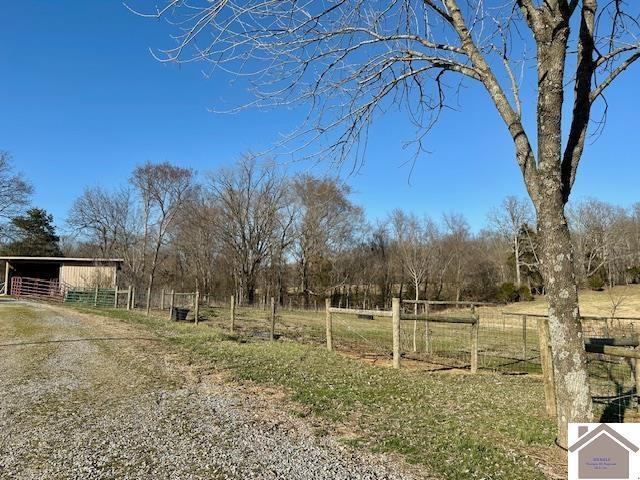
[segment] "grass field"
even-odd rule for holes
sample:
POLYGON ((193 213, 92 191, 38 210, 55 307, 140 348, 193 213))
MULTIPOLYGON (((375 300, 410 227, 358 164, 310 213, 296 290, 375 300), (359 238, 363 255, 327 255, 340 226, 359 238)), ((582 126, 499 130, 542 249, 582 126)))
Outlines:
MULTIPOLYGON (((640 317, 640 285, 630 285, 628 286, 617 286, 612 289, 608 289, 601 291, 581 290, 579 294, 580 306, 581 314, 589 316, 611 316, 613 305, 619 302, 616 312, 616 316, 640 317)), ((547 310, 546 298, 542 297, 536 297, 535 301, 529 302, 516 303, 506 306, 502 310, 509 312, 513 312, 546 314, 547 310)))
MULTIPOLYGON (((237 335, 230 335, 207 320, 197 326, 120 310, 100 310, 101 314, 143 326, 194 357, 199 362, 210 362, 213 369, 224 369, 234 380, 281 389, 301 407, 299 414, 320 419, 324 424, 317 434, 333 431, 346 443, 355 447, 400 455, 409 462, 421 465, 441 478, 462 479, 474 478, 513 479, 561 478, 564 471, 564 454, 554 446, 555 426, 545 415, 540 379, 534 376, 503 376, 491 374, 469 375, 459 370, 427 374, 419 370, 395 370, 383 368, 327 351, 315 343, 321 336, 319 330, 321 322, 298 326, 300 335, 309 336, 308 344, 286 340, 271 342, 243 329, 237 335)), ((359 327, 335 327, 343 338, 369 336, 370 325, 359 327)), ((376 324, 374 330, 383 333, 385 326, 376 324)), ((287 315, 287 322, 295 323, 287 315)))

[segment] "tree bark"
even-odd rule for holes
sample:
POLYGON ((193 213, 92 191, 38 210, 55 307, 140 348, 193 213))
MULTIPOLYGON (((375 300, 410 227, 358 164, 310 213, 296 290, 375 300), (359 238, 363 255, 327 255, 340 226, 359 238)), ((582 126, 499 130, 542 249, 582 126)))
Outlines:
POLYGON ((572 244, 562 205, 552 209, 543 207, 538 215, 538 223, 542 249, 541 265, 546 287, 548 304, 550 335, 555 376, 558 431, 558 443, 566 449, 567 443, 568 422, 592 422, 592 405, 586 365, 586 356, 579 310, 578 295, 574 270, 572 244))

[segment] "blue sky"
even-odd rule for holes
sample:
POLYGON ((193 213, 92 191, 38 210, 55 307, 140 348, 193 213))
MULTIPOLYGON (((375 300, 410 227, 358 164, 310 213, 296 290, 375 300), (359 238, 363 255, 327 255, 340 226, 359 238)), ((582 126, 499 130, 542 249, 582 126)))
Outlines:
MULTIPOLYGON (((204 78, 198 65, 181 66, 159 64, 149 53, 149 48, 167 47, 169 30, 163 24, 134 16, 117 1, 39 1, 23 0, 4 4, 0 30, 0 149, 11 151, 19 170, 35 185, 34 204, 53 212, 57 225, 63 226, 69 207, 86 186, 101 185, 108 188, 125 182, 134 165, 147 161, 168 161, 206 172, 231 162, 246 150, 263 150, 301 121, 297 113, 283 110, 250 110, 234 115, 213 114, 207 109, 246 95, 241 86, 224 77, 204 78)), ((392 112, 373 125, 365 164, 356 175, 345 178, 354 188, 353 200, 364 207, 370 219, 381 218, 393 208, 400 207, 438 218, 443 212, 462 212, 476 231, 484 225, 487 212, 507 195, 524 195, 521 177, 515 163, 511 141, 489 101, 480 90, 470 87, 462 93, 460 112, 448 112, 427 140, 430 153, 419 159, 411 175, 406 162, 412 155, 401 147, 412 133, 402 112, 392 112)), ((575 198, 591 196, 625 206, 640 200, 637 189, 640 177, 637 165, 640 136, 638 130, 640 64, 609 91, 609 120, 603 135, 586 150, 574 193, 575 198)), ((299 163, 287 167, 292 170, 310 168, 309 164, 299 163)), ((331 169, 326 163, 315 170, 331 169)))

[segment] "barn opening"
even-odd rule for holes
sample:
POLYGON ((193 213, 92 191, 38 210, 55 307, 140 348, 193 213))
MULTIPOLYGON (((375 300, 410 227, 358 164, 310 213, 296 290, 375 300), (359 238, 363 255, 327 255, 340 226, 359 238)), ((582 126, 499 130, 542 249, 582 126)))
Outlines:
POLYGON ((11 286, 14 278, 35 279, 50 282, 57 282, 61 285, 77 288, 96 287, 115 287, 117 283, 117 277, 122 265, 123 259, 103 258, 81 258, 1 256, 0 262, 5 262, 5 294, 11 295, 11 286))

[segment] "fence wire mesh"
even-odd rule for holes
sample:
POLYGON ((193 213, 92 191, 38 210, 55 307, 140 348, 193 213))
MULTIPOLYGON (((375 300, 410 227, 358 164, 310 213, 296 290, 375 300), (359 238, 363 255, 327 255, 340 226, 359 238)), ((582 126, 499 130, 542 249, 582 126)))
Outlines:
POLYGON ((116 290, 111 288, 71 288, 66 291, 64 297, 64 303, 105 308, 116 308, 116 290))
MULTIPOLYGON (((593 395, 597 401, 605 401, 617 397, 624 398, 635 392, 635 378, 636 360, 634 359, 596 353, 588 353, 588 365, 593 395)), ((622 318, 612 318, 584 317, 582 322, 584 335, 587 340, 594 339, 614 339, 618 341, 629 340, 633 341, 638 339, 640 319, 622 318)))
MULTIPOLYGON (((471 360, 471 341, 472 327, 468 324, 442 323, 435 320, 444 320, 446 316, 465 317, 461 312, 442 311, 431 311, 428 317, 432 320, 403 318, 400 323, 400 352, 402 357, 411 362, 412 366, 428 369, 469 368, 471 360)), ((411 308, 405 308, 404 314, 409 317, 416 312, 411 308)), ((466 318, 472 318, 467 312, 466 318)))
MULTIPOLYGON (((538 324, 545 316, 539 315, 504 312, 495 307, 480 307, 473 309, 467 307, 442 305, 418 306, 417 313, 422 316, 428 313, 428 318, 411 319, 411 314, 416 313, 416 305, 406 304, 402 306, 403 316, 400 325, 400 351, 404 366, 423 370, 470 369, 473 345, 471 324, 435 322, 444 318, 478 318, 478 368, 505 374, 542 374, 538 324)), ((387 316, 332 313, 333 349, 375 363, 390 365, 393 353, 392 319, 387 316)), ((610 421, 622 421, 630 405, 636 405, 636 360, 604 354, 588 353, 588 368, 594 401, 602 407, 604 418, 610 421)), ((323 346, 326 341, 326 312, 316 302, 299 305, 285 301, 283 305, 276 305, 275 320, 275 336, 298 342, 323 346)), ((586 339, 599 339, 636 340, 640 333, 640 318, 617 318, 583 317, 583 330, 586 339)), ((234 334, 250 338, 265 339, 270 337, 271 323, 271 305, 264 301, 254 306, 235 306, 234 334)), ((145 289, 133 289, 132 308, 145 310, 148 300, 151 311, 169 317, 170 306, 190 310, 189 319, 193 320, 195 292, 153 291, 149 299, 145 289)), ((116 297, 116 289, 89 288, 68 290, 64 302, 111 308, 126 308, 129 290, 120 290, 116 297)), ((207 324, 229 331, 231 322, 230 299, 213 298, 205 294, 200 296, 199 319, 207 324)))

